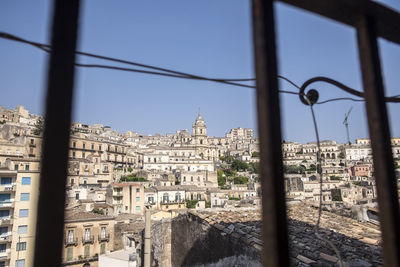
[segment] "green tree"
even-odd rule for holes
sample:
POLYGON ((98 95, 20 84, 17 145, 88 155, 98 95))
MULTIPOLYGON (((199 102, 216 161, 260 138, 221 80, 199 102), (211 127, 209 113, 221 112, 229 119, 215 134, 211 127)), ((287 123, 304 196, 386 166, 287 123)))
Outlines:
POLYGON ((198 200, 186 200, 186 207, 190 209, 192 209, 196 208, 196 206, 198 202, 198 200))
POLYGON ((284 165, 284 173, 289 174, 304 174, 305 172, 305 168, 304 166, 290 165, 284 165))
POLYGON ((331 189, 332 202, 333 201, 342 201, 341 192, 341 190, 339 189, 331 189))
POLYGON ((100 209, 95 208, 90 212, 94 213, 104 215, 104 211, 100 209))
POLYGON ((238 160, 234 159, 231 165, 231 168, 236 171, 246 171, 249 167, 249 165, 245 162, 238 160))
POLYGON ((235 176, 233 180, 234 184, 248 184, 248 178, 247 178, 243 176, 237 176, 236 178, 235 176))
POLYGON ((252 153, 252 157, 259 157, 259 152, 255 151, 253 152, 252 153))
POLYGON ((225 185, 226 181, 226 178, 222 175, 224 175, 224 172, 220 169, 217 170, 217 174, 218 186, 220 186, 221 187, 225 185))
POLYGON ((345 158, 345 156, 343 152, 340 152, 338 156, 338 158, 343 159, 345 158))

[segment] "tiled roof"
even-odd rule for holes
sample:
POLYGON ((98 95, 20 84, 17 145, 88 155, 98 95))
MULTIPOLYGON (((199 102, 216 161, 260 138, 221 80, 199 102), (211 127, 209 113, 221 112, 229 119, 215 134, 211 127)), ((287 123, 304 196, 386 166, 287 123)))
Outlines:
POLYGON ((103 215, 91 212, 87 212, 72 210, 70 211, 66 211, 65 215, 65 219, 64 219, 66 222, 82 220, 113 220, 114 218, 115 217, 103 215))
MULTIPOLYGON (((321 216, 320 233, 323 237, 333 242, 341 252, 341 256, 346 265, 344 266, 381 266, 381 249, 380 245, 381 240, 379 227, 370 223, 364 223, 329 212, 323 211, 321 216)), ((317 220, 318 212, 316 208, 309 207, 303 204, 293 205, 288 207, 288 223, 291 261, 293 266, 314 266, 313 263, 320 264, 315 266, 332 266, 337 261, 337 257, 331 248, 323 241, 317 238, 314 233, 314 226, 317 220)), ((233 238, 241 241, 244 245, 252 247, 261 252, 263 244, 261 234, 261 213, 259 209, 242 208, 244 209, 238 209, 226 210, 222 209, 218 210, 212 210, 208 209, 204 210, 190 211, 191 214, 199 218, 204 222, 209 224, 220 231, 222 235, 228 235, 233 238)))

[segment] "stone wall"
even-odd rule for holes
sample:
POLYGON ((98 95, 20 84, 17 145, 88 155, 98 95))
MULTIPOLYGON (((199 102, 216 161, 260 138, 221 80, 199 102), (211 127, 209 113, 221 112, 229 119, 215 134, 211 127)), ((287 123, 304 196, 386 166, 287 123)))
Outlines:
POLYGON ((248 266, 249 260, 255 263, 251 266, 258 266, 260 263, 260 258, 259 251, 250 246, 250 248, 237 237, 228 234, 202 220, 202 219, 190 213, 186 213, 172 219, 167 219, 152 224, 152 266, 222 266, 228 262, 234 264, 231 266, 248 266), (238 264, 241 261, 244 265, 238 264))

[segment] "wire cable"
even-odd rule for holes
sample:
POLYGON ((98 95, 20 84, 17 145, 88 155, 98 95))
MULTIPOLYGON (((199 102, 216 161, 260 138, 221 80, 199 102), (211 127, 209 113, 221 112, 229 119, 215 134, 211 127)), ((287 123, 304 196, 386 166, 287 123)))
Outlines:
MULTIPOLYGON (((254 82, 256 78, 211 78, 187 73, 145 64, 94 54, 80 51, 76 51, 76 54, 108 61, 131 65, 143 68, 151 69, 153 71, 140 69, 128 68, 99 64, 91 64, 75 63, 75 65, 79 67, 108 69, 132 72, 154 75, 185 79, 201 80, 215 82, 235 86, 249 88, 256 88, 256 86, 240 83, 238 82, 254 82)), ((317 77, 310 79, 304 83, 301 87, 286 77, 279 75, 276 77, 289 83, 301 91, 299 93, 283 90, 279 90, 280 93, 284 93, 302 96, 306 96, 303 92, 306 86, 314 82, 321 81, 327 82, 337 86, 345 88, 348 93, 361 97, 362 93, 346 86, 332 79, 325 77, 317 77)), ((51 46, 46 44, 30 41, 14 35, 4 32, 0 32, 0 38, 6 39, 27 44, 38 48, 47 53, 51 53, 51 46)), ((366 101, 362 99, 346 98, 335 98, 315 103, 318 104, 324 104, 330 102, 342 100, 350 100, 356 102, 366 101)), ((395 95, 397 96, 387 97, 387 102, 400 102, 400 95, 395 95)))
POLYGON ((344 267, 340 252, 334 244, 328 239, 323 237, 319 232, 320 224, 322 213, 322 200, 323 192, 322 194, 323 184, 322 166, 321 155, 320 141, 318 127, 313 106, 307 97, 305 98, 309 103, 310 109, 313 121, 314 128, 317 144, 317 163, 318 161, 317 168, 317 172, 319 173, 320 179, 319 183, 320 187, 319 198, 318 217, 317 222, 314 228, 314 232, 317 237, 318 238, 323 241, 327 243, 334 251, 338 259, 338 262, 340 267, 344 267))

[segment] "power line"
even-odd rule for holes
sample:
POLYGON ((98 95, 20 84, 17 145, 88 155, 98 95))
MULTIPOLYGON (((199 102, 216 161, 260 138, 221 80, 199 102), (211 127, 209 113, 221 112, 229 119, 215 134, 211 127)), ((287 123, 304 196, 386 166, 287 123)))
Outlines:
MULTIPOLYGON (((75 51, 76 54, 93 58, 120 63, 123 64, 131 65, 152 70, 146 70, 133 68, 129 68, 100 64, 91 64, 75 63, 76 67, 95 68, 107 69, 132 72, 176 78, 209 81, 235 86, 255 89, 257 86, 240 83, 238 82, 254 82, 256 78, 211 78, 164 68, 125 60, 79 51, 75 51)), ((284 90, 279 90, 280 93, 292 94, 300 96, 304 98, 306 95, 304 92, 305 88, 311 83, 321 81, 335 85, 349 93, 359 97, 363 97, 363 93, 348 87, 332 79, 325 77, 317 77, 307 80, 301 87, 289 79, 281 75, 276 77, 289 83, 293 86, 300 90, 300 92, 295 92, 284 90)), ((8 33, 0 32, 0 38, 6 39, 27 44, 38 48, 47 53, 51 53, 51 46, 46 44, 30 41, 8 33)), ((341 98, 334 98, 314 103, 317 104, 324 104, 330 102, 345 100, 348 100, 356 102, 366 101, 363 99, 357 99, 346 97, 341 98)), ((386 102, 400 102, 400 95, 390 97, 386 97, 386 102)))

